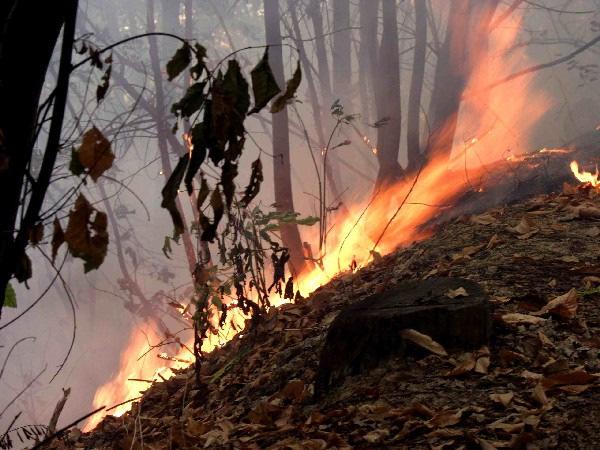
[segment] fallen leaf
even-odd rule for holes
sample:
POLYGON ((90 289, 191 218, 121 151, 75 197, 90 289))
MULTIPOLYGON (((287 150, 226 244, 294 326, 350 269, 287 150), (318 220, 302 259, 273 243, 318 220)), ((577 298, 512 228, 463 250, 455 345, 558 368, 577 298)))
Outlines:
POLYGON ((498 235, 496 234, 494 234, 487 243, 486 248, 487 249, 489 250, 494 248, 502 242, 498 235))
POLYGON ((461 420, 462 416, 466 409, 460 409, 458 410, 448 410, 437 413, 430 420, 426 422, 426 425, 433 428, 443 428, 454 425, 458 424, 461 420))
POLYGON ((566 293, 555 298, 549 302, 542 308, 538 311, 531 314, 539 315, 549 313, 565 318, 570 319, 574 318, 576 314, 578 305, 578 295, 576 289, 573 288, 566 293))
POLYGON ((494 393, 489 396, 492 401, 502 404, 504 407, 508 407, 512 401, 514 397, 514 393, 512 392, 508 392, 506 393, 494 393))
POLYGON ((502 321, 507 324, 538 324, 543 322, 547 319, 531 315, 519 313, 508 313, 501 316, 502 321))
POLYGON ((442 356, 447 356, 447 353, 443 346, 433 340, 432 338, 413 329, 405 329, 400 332, 400 334, 403 338, 408 340, 419 346, 428 350, 435 354, 442 356))
POLYGON ((545 406, 549 401, 546 395, 545 390, 541 382, 538 382, 532 391, 532 396, 541 406, 545 406))
POLYGON ((582 369, 575 369, 573 370, 556 373, 543 378, 541 381, 543 387, 547 390, 557 386, 572 385, 586 385, 598 378, 594 375, 590 374, 582 369))
POLYGON ((494 216, 489 213, 483 213, 483 214, 471 216, 470 220, 474 223, 484 225, 489 225, 497 222, 497 220, 494 216))
POLYGON ((530 219, 528 217, 524 216, 519 223, 514 227, 507 227, 508 230, 513 233, 518 235, 517 237, 520 239, 526 239, 530 237, 539 231, 535 226, 534 222, 530 219))
POLYGON ((452 290, 454 289, 449 289, 445 296, 447 296, 452 299, 459 297, 466 297, 469 295, 465 288, 463 287, 459 287, 459 288, 452 290))
POLYGON ((284 387, 280 392, 280 396, 284 398, 292 401, 297 402, 301 401, 303 397, 305 385, 303 381, 299 379, 294 379, 287 383, 284 387))

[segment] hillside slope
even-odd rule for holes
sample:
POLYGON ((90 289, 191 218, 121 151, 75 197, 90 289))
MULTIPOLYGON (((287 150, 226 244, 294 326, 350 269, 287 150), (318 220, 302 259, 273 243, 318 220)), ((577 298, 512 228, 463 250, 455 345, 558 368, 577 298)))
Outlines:
POLYGON ((384 257, 356 273, 344 273, 300 303, 288 305, 271 312, 256 331, 234 341, 210 355, 202 370, 209 390, 207 398, 193 389, 193 373, 186 370, 167 382, 153 385, 125 417, 105 419, 93 433, 83 435, 75 429, 46 448, 174 449, 217 448, 266 449, 384 448, 429 449, 525 448, 582 449, 600 448, 600 398, 597 393, 600 386, 600 276, 600 196, 590 188, 567 188, 565 193, 538 197, 476 216, 461 217, 439 228, 430 239, 384 257), (349 377, 316 403, 312 398, 313 383, 328 326, 343 306, 384 290, 402 280, 447 275, 463 277, 480 283, 491 297, 494 309, 494 332, 490 345, 475 352, 390 359, 370 372, 349 377))

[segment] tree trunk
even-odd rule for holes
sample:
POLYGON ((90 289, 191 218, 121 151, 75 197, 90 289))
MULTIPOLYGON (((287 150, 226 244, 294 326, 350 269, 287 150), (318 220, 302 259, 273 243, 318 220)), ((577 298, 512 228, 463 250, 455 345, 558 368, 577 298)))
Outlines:
MULTIPOLYGON (((272 129, 274 163, 274 185, 275 201, 277 210, 283 212, 294 211, 293 196, 291 176, 289 130, 287 107, 280 112, 273 114, 272 129)), ((276 80, 280 87, 285 87, 285 82, 282 49, 282 40, 280 28, 279 0, 264 0, 264 7, 266 42, 269 46, 269 62, 276 80)), ((281 238, 284 246, 288 248, 290 253, 290 261, 293 273, 296 275, 301 273, 305 267, 302 243, 297 225, 293 224, 281 224, 281 238)))
POLYGON ((352 112, 351 81, 351 41, 350 20, 350 4, 349 0, 333 0, 333 49, 332 53, 333 75, 333 94, 336 99, 339 98, 344 108, 348 112, 352 112))
POLYGON ((379 164, 379 170, 376 182, 376 191, 383 187, 393 184, 403 176, 403 170, 398 161, 401 127, 400 74, 396 0, 382 0, 383 27, 381 45, 378 57, 379 64, 373 67, 376 95, 378 120, 386 118, 388 122, 377 129, 377 156, 379 164))
POLYGON ((425 72, 425 67, 427 40, 427 11, 426 0, 415 0, 415 43, 412 72, 407 119, 407 145, 408 167, 408 171, 416 171, 422 162, 420 139, 420 120, 421 98, 425 72))
POLYGON ((310 0, 310 4, 307 8, 307 13, 312 23, 315 37, 315 42, 317 61, 319 80, 321 87, 323 102, 324 104, 331 103, 332 97, 329 63, 326 48, 320 4, 320 0, 310 0))
POLYGON ((369 94, 369 73, 371 73, 371 63, 375 60, 376 52, 377 16, 377 8, 378 4, 374 5, 372 0, 360 0, 359 5, 359 19, 360 23, 359 40, 358 63, 360 70, 358 71, 359 93, 361 102, 362 118, 365 122, 369 122, 373 121, 372 113, 373 107, 373 103, 369 94))
MULTIPOLYGON (((170 133, 166 118, 164 115, 167 110, 164 90, 163 88, 162 77, 157 40, 155 36, 149 37, 149 50, 155 90, 155 116, 158 146, 165 180, 169 179, 172 173, 172 168, 169 156, 169 150, 168 137, 170 133)), ((194 273, 196 265, 196 253, 188 227, 185 228, 182 239, 190 273, 194 273)), ((155 31, 154 22, 155 15, 154 10, 154 0, 147 0, 147 28, 149 33, 155 31)), ((185 217, 179 198, 176 198, 177 207, 182 217, 185 217)))
POLYGON ((39 100, 49 62, 51 57, 71 2, 67 0, 51 2, 36 2, 24 0, 14 0, 3 5, 0 11, 4 25, 0 39, 0 193, 0 275, 0 298, 3 299, 7 284, 15 269, 15 260, 14 235, 25 175, 31 158, 36 124, 39 100), (24 43, 30 40, 31 30, 35 30, 39 39, 34 52, 26 52, 23 48, 24 43))
POLYGON ((426 153, 429 159, 439 157, 446 158, 450 155, 456 129, 459 109, 461 101, 466 85, 474 67, 485 57, 490 28, 490 21, 498 5, 499 0, 456 0, 450 9, 446 36, 438 57, 430 108, 430 117, 432 125, 432 133, 426 153))

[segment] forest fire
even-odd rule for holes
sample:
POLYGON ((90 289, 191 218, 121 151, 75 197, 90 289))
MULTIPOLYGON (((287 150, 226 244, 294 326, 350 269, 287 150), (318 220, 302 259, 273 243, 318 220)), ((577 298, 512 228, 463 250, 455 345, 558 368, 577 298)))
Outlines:
POLYGON ((570 164, 571 171, 572 171, 574 176, 582 183, 586 183, 594 187, 600 186, 600 182, 599 178, 600 174, 597 166, 595 173, 593 173, 583 170, 581 170, 577 161, 572 161, 570 164))
MULTIPOLYGON (((502 79, 522 66, 527 57, 525 50, 514 46, 520 25, 518 19, 506 19, 507 25, 494 30, 489 43, 491 59, 476 63, 469 79, 468 86, 456 123, 455 139, 450 159, 443 156, 432 159, 420 170, 396 184, 373 193, 371 197, 347 206, 349 213, 346 217, 333 216, 334 225, 327 237, 327 248, 320 265, 299 276, 296 283, 303 295, 307 295, 340 273, 357 264, 360 268, 379 255, 388 254, 397 248, 427 237, 429 232, 421 227, 451 205, 457 196, 465 191, 481 192, 480 180, 485 177, 495 161, 506 159, 507 152, 513 155, 522 153, 528 146, 528 131, 549 108, 549 103, 544 95, 531 86, 532 76, 525 76, 489 90, 489 75, 502 79)), ((152 382, 168 378, 173 374, 167 367, 180 368, 186 365, 180 361, 172 361, 165 366, 164 361, 154 357, 138 359, 148 348, 148 341, 160 341, 155 333, 151 339, 145 336, 149 327, 136 329, 121 357, 121 367, 116 375, 96 392, 94 407, 108 406, 139 397, 141 391, 152 382)), ((233 310, 222 332, 224 337, 205 343, 203 350, 208 352, 237 333, 241 314, 233 310)), ((193 355, 183 346, 176 359, 189 360, 193 355)), ((131 407, 130 402, 109 413, 121 415, 131 407)), ((97 416, 85 426, 90 431, 102 418, 97 416)), ((315 242, 313 231, 309 230, 304 240, 315 242)), ((377 153, 376 147, 364 136, 363 141, 377 153)), ((273 297, 272 305, 282 304, 283 299, 273 297)), ((583 176, 574 161, 576 177, 583 176)), ((586 181, 598 183, 597 174, 595 178, 586 181)))

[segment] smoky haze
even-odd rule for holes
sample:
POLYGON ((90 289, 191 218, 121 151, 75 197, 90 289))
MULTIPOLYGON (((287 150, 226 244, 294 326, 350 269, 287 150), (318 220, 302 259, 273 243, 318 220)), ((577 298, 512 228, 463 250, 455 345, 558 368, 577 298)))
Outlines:
MULTIPOLYGON (((95 125, 112 143, 116 162, 99 183, 88 182, 82 189, 96 207, 109 213, 109 252, 101 268, 84 275, 82 261, 59 253, 56 263, 61 275, 48 261, 50 238, 31 252, 33 275, 27 286, 15 285, 18 308, 4 308, 0 326, 10 322, 36 301, 34 308, 0 332, 0 358, 3 362, 14 343, 24 339, 13 351, 0 381, 0 409, 24 391, 0 416, 0 429, 3 433, 18 412, 23 412, 16 425, 47 424, 64 387, 72 391, 58 424, 65 425, 91 411, 95 392, 118 372, 121 355, 133 330, 151 326, 160 336, 166 328, 175 333, 187 326, 167 304, 171 300, 185 303, 194 292, 184 242, 173 243, 169 260, 161 250, 173 227, 168 212, 159 206, 166 173, 187 150, 181 132, 170 133, 175 121, 170 105, 182 97, 188 82, 182 76, 168 83, 164 66, 181 44, 169 36, 137 39, 114 49, 110 87, 103 102, 97 105, 96 88, 103 74, 86 64, 72 75, 63 138, 65 144, 45 206, 57 208, 59 218, 65 220, 74 201, 69 168, 71 146, 78 147, 82 133, 95 125), (52 381, 69 350, 75 329, 75 339, 68 359, 52 381)), ((319 216, 318 183, 313 157, 320 158, 323 146, 331 139, 330 178, 337 194, 331 204, 340 210, 368 199, 383 175, 392 182, 409 164, 407 136, 415 47, 415 18, 420 1, 279 0, 279 14, 285 78, 289 80, 300 58, 304 75, 294 104, 288 107, 293 208, 304 215, 319 216), (351 124, 335 131, 330 106, 339 99, 346 115, 356 115, 351 124)), ((450 144, 454 152, 474 139, 506 139, 494 155, 528 153, 544 147, 565 147, 596 141, 600 119, 600 89, 597 64, 600 48, 597 44, 566 62, 538 71, 528 77, 526 89, 507 82, 500 86, 503 102, 483 101, 482 110, 464 100, 450 144), (523 116, 510 107, 519 106, 523 116)), ((100 49, 124 38, 154 30, 196 40, 208 49, 207 66, 211 67, 234 51, 246 77, 265 51, 265 6, 262 1, 212 0, 81 0, 76 33, 100 49)), ((508 37, 489 42, 489 59, 475 61, 467 77, 470 81, 486 65, 488 81, 570 54, 600 33, 600 1, 594 0, 540 2, 550 9, 525 1, 493 31, 508 37), (495 64, 492 59, 508 55, 511 66, 495 64)), ((448 31, 466 33, 465 42, 479 38, 476 23, 458 24, 466 29, 452 29, 452 1, 426 0, 428 20, 417 133, 424 151, 439 111, 431 105, 457 82, 453 68, 441 80, 437 63, 448 31)), ((272 143, 272 115, 265 111, 246 120, 248 135, 237 178, 240 192, 250 178, 252 162, 260 156, 266 177, 255 203, 268 210, 275 201, 273 171, 279 160, 272 143)), ((60 55, 57 48, 46 81, 46 96, 54 86, 60 55)), ((317 248, 317 230, 301 227, 302 238, 317 248)), ((184 192, 178 198, 190 223, 193 205, 184 192)), ((491 22, 501 19, 512 2, 501 2, 491 22)), ((38 140, 36 169, 46 137, 44 130, 38 140)), ((206 168, 206 177, 214 181, 215 173, 206 168)), ((159 351, 176 351, 173 346, 159 351)))

